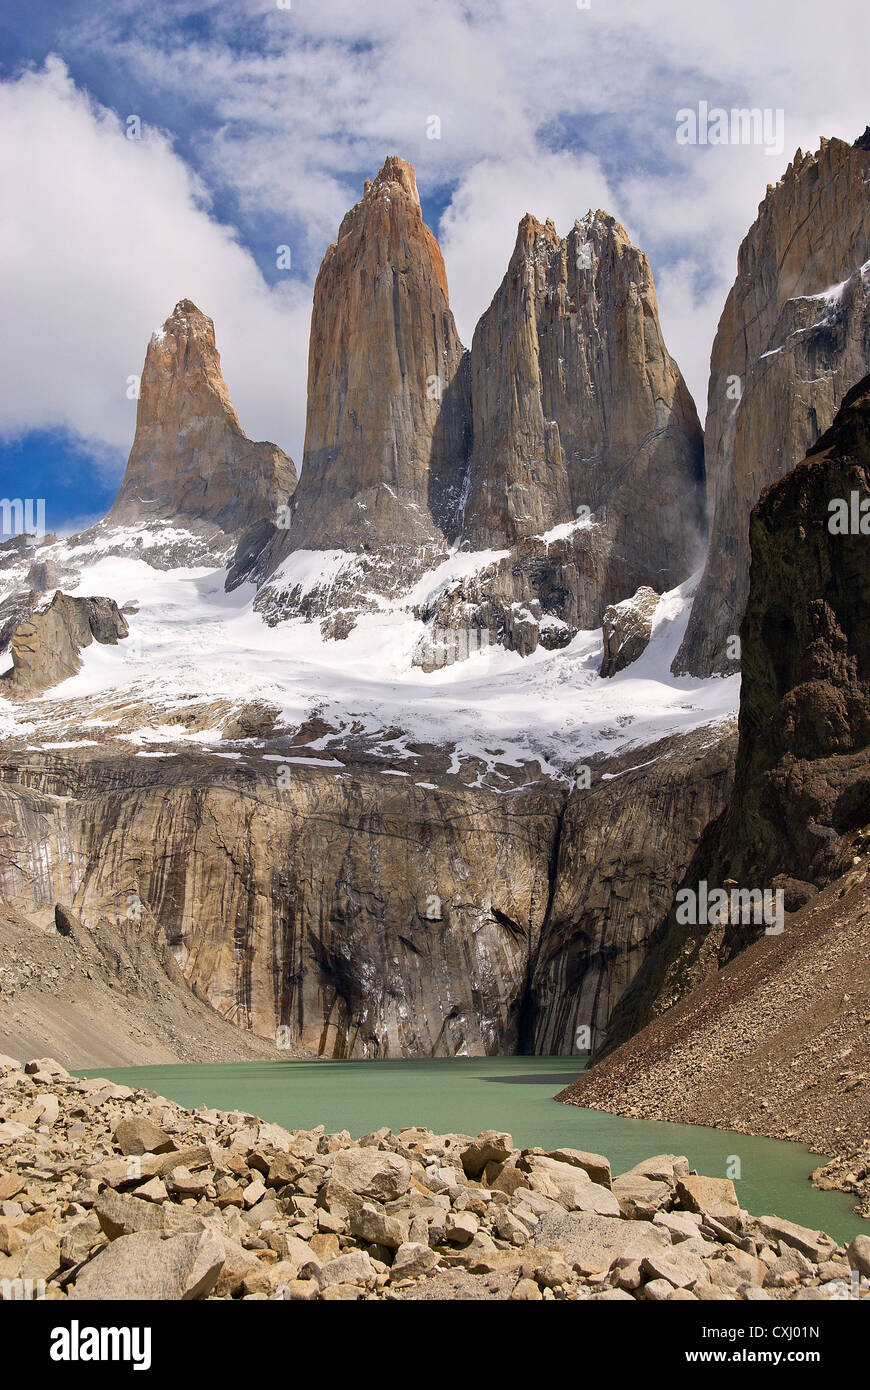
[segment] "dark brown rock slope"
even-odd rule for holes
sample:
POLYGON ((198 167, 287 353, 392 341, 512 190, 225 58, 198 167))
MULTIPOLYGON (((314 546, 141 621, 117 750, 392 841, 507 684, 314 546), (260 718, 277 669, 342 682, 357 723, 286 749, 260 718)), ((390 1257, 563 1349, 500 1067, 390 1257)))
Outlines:
MULTIPOLYGON (((785 909, 797 908, 848 868, 861 834, 870 823, 870 463, 870 380, 868 376, 847 395, 831 429, 796 469, 764 492, 751 517, 752 564, 750 597, 742 629, 744 667, 734 794, 727 809, 704 833, 683 885, 696 890, 703 879, 712 891, 728 881, 742 889, 783 890, 785 909), (864 503, 867 532, 850 534, 832 532, 837 498, 854 511, 864 503)), ((758 927, 741 924, 680 924, 673 910, 659 946, 651 951, 612 1023, 612 1039, 625 1039, 728 960, 758 934, 758 927)))
POLYGON ((799 1140, 823 1155, 852 1151, 866 1143, 870 1122, 870 840, 865 837, 854 867, 796 914, 788 917, 782 935, 764 937, 559 1094, 560 1101, 648 1119, 705 1125, 776 1138, 799 1140))

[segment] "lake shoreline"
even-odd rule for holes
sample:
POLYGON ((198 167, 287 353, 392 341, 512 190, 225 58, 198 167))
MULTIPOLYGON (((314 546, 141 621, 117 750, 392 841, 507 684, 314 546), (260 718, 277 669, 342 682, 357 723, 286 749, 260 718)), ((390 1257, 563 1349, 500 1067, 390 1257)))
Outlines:
POLYGON ((675 1301, 844 1299, 870 1288, 870 1239, 859 1235, 848 1243, 773 1215, 752 1216, 741 1207, 731 1180, 697 1175, 681 1155, 659 1154, 614 1177, 607 1157, 572 1147, 519 1146, 509 1133, 439 1134, 424 1128, 378 1129, 358 1139, 322 1127, 290 1130, 246 1111, 187 1108, 152 1091, 101 1078, 77 1079, 49 1057, 22 1064, 5 1056, 0 1059, 0 1281, 27 1282, 51 1299, 431 1299, 675 1301))

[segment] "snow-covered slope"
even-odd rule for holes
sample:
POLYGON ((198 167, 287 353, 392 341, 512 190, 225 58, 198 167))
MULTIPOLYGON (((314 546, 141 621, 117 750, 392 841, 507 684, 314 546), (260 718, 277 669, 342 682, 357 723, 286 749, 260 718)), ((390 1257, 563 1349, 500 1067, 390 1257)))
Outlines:
MULTIPOLYGON (((526 658, 494 644, 442 668, 426 672, 414 661, 431 630, 415 614, 454 582, 499 560, 499 552, 455 553, 396 600, 379 599, 377 610, 356 615, 356 624, 344 640, 325 639, 319 622, 294 617, 270 627, 254 608, 255 588, 246 584, 226 594, 224 569, 205 564, 156 569, 146 559, 150 546, 128 533, 101 531, 97 536, 50 544, 35 555, 55 567, 66 593, 110 596, 125 610, 131 636, 116 646, 95 645, 82 652, 82 671, 41 698, 15 706, 0 698, 0 737, 25 736, 30 746, 69 745, 71 718, 81 740, 120 738, 143 754, 159 752, 161 744, 192 744, 226 753, 226 710, 263 701, 278 711, 277 727, 294 731, 315 715, 329 731, 305 745, 313 752, 337 751, 349 739, 363 739, 370 752, 387 752, 413 775, 414 755, 406 745, 439 745, 453 751, 452 770, 472 758, 498 778, 497 769, 537 762, 542 772, 567 777, 591 756, 644 745, 666 735, 718 722, 736 713, 740 678, 700 680, 673 677, 669 669, 684 632, 696 579, 664 595, 656 612, 650 644, 642 658, 612 679, 601 680, 602 630, 581 632, 562 650, 538 649, 526 658), (215 722, 182 718, 186 710, 215 702, 215 722)), ((340 552, 299 552, 288 558, 284 583, 324 587, 355 559, 340 552)), ((34 555, 0 570, 0 602, 21 588, 34 555)))

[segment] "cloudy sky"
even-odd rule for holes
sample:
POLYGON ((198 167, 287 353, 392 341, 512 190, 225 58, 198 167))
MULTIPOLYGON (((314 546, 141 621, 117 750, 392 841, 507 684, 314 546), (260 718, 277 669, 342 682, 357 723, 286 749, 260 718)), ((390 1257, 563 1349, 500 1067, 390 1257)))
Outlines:
POLYGON ((0 495, 46 498, 49 527, 66 528, 100 515, 114 495, 132 439, 136 411, 126 381, 140 370, 149 336, 181 297, 191 297, 213 318, 228 386, 248 436, 276 441, 301 463, 311 291, 318 264, 344 213, 391 152, 414 162, 426 219, 442 241, 458 329, 466 344, 504 273, 522 213, 552 218, 563 235, 590 206, 614 212, 653 261, 665 336, 704 414, 710 345, 735 270, 737 249, 769 184, 779 177, 798 147, 816 149, 821 134, 855 140, 870 119, 867 77, 868 12, 864 0, 731 0, 727 5, 681 0, 467 0, 215 0, 42 0, 16 14, 0 45, 0 312, 0 495), (783 146, 679 144, 676 112, 702 103, 783 110, 783 146), (277 247, 290 246, 291 269, 278 269, 277 247))

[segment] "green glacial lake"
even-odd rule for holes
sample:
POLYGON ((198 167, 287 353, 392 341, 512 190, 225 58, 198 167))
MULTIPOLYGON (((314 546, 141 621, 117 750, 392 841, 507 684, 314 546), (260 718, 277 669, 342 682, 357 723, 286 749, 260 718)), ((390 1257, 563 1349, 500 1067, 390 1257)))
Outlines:
POLYGON ((730 1157, 739 1157, 742 1175, 736 1183, 741 1205, 755 1215, 775 1214, 811 1227, 824 1229, 840 1242, 868 1230, 868 1223, 853 1214, 848 1194, 816 1192, 807 1178, 823 1160, 800 1145, 693 1126, 627 1119, 553 1102, 555 1093, 575 1078, 582 1066, 572 1058, 524 1056, 446 1060, 333 1061, 149 1066, 83 1072, 86 1076, 104 1075, 118 1082, 154 1091, 184 1105, 242 1110, 290 1128, 311 1128, 322 1123, 328 1132, 346 1129, 355 1138, 385 1125, 394 1130, 417 1124, 435 1131, 475 1134, 490 1127, 509 1131, 519 1146, 569 1146, 607 1154, 616 1174, 644 1158, 663 1152, 686 1154, 692 1167, 707 1175, 725 1177, 730 1157))

